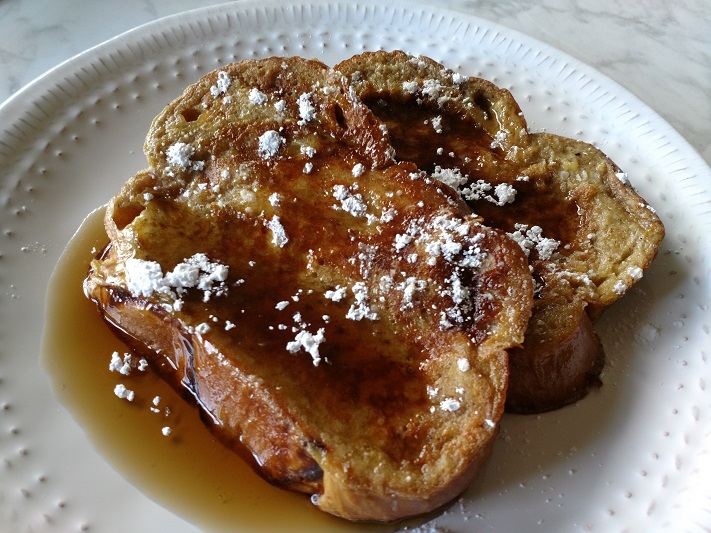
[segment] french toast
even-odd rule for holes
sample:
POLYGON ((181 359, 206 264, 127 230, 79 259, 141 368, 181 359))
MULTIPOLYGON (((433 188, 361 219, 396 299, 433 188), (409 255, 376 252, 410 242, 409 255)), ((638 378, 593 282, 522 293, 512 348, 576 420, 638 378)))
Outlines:
POLYGON ((635 283, 653 260, 664 235, 664 226, 649 205, 635 192, 620 169, 599 150, 588 144, 548 133, 530 133, 522 111, 510 92, 482 79, 464 77, 425 57, 414 57, 399 51, 366 52, 334 66, 349 78, 356 93, 387 126, 397 160, 414 162, 418 167, 456 188, 475 213, 488 225, 502 229, 521 244, 528 256, 536 287, 534 310, 523 345, 509 350, 511 370, 506 410, 528 414, 556 409, 582 398, 590 388, 599 384, 605 356, 592 322, 635 283))
POLYGON ((490 453, 503 412, 508 381, 508 350, 522 343, 533 304, 533 283, 524 251, 501 230, 486 227, 452 188, 431 178, 409 162, 397 162, 381 122, 353 94, 343 75, 312 59, 273 58, 232 63, 192 84, 153 121, 144 146, 149 168, 134 175, 108 204, 105 223, 110 242, 93 263, 83 287, 109 325, 165 379, 200 407, 206 423, 227 446, 249 453, 258 472, 274 484, 310 495, 321 510, 351 520, 388 521, 437 509, 462 492, 490 453))

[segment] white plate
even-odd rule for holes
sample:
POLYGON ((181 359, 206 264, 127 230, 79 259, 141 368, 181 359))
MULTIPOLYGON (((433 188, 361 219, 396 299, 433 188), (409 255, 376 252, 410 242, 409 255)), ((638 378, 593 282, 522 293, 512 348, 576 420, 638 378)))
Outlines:
POLYGON ((293 54, 316 57, 330 64, 360 51, 384 48, 426 54, 463 73, 485 77, 513 91, 533 130, 545 130, 593 142, 612 157, 662 216, 669 232, 657 261, 630 294, 604 316, 599 328, 609 358, 602 389, 574 406, 538 417, 505 416, 501 439, 486 470, 459 502, 432 521, 445 531, 602 531, 707 530, 711 523, 711 436, 711 417, 709 357, 711 353, 710 275, 711 171, 676 132, 636 98, 589 67, 533 39, 475 17, 410 3, 303 1, 288 6, 268 1, 229 4, 174 16, 135 29, 66 62, 22 90, 0 108, 0 286, 0 529, 4 531, 192 531, 196 528, 150 500, 120 476, 94 451, 88 438, 52 394, 39 360, 46 283, 64 246, 87 213, 107 200, 133 172, 144 166, 141 145, 151 118, 186 85, 211 69, 240 58, 293 54))

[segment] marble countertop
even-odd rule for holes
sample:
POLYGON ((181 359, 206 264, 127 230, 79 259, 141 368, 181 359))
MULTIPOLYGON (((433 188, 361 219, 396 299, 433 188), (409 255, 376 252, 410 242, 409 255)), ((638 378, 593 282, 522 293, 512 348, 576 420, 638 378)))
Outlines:
MULTIPOLYGON (((429 0, 429 4, 458 9, 518 30, 561 50, 593 67, 613 79, 638 97, 670 123, 701 155, 707 162, 711 163, 711 4, 706 0, 622 2, 615 0, 601 0, 595 3, 572 0, 545 0, 534 3, 522 0, 429 0)), ((93 0, 74 0, 70 11, 65 3, 54 0, 0 0, 0 97, 4 101, 34 79, 58 64, 87 49, 136 26, 181 11, 219 3, 213 0, 123 0, 119 2, 97 2, 93 0)))

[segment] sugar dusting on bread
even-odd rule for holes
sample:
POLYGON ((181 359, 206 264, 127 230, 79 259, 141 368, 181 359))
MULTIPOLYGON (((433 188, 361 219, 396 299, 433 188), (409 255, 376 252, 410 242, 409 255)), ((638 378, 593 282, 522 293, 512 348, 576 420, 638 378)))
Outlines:
MULTIPOLYGON (((266 477, 311 495, 323 510, 353 520, 392 520, 432 510, 460 494, 489 454, 503 410, 508 377, 507 352, 521 345, 533 304, 532 261, 544 262, 548 273, 567 244, 546 234, 555 229, 520 221, 493 231, 465 203, 482 202, 494 208, 516 208, 536 184, 536 168, 521 167, 506 181, 471 174, 474 165, 485 165, 488 157, 505 166, 524 159, 529 152, 517 143, 526 133, 520 116, 505 127, 479 135, 482 154, 462 154, 447 144, 448 109, 457 109, 490 126, 500 115, 466 93, 472 81, 424 58, 406 58, 412 69, 430 69, 427 76, 409 78, 395 85, 418 105, 433 102, 437 109, 426 117, 426 133, 439 140, 427 150, 454 163, 433 165, 425 172, 412 162, 398 160, 387 124, 370 111, 357 88, 372 81, 363 71, 347 77, 319 63, 295 58, 273 58, 224 66, 188 88, 156 118, 146 143, 150 169, 135 176, 112 202, 107 222, 112 241, 107 258, 96 261, 85 288, 104 313, 137 325, 130 333, 157 365, 169 359, 181 385, 189 387, 221 438, 247 447, 266 477)), ((611 291, 620 294, 643 274, 640 266, 626 268, 611 291)), ((586 273, 569 269, 555 274, 577 284, 592 284, 586 273)), ((131 367, 131 360, 118 358, 110 364, 119 371, 131 367)), ((130 401, 128 388, 114 393, 130 401)))

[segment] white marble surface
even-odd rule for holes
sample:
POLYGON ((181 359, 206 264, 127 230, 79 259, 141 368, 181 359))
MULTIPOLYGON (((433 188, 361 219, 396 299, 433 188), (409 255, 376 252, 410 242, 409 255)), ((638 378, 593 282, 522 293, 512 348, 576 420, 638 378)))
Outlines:
MULTIPOLYGON (((523 32, 563 51, 597 69, 628 89, 668 121, 707 161, 711 164, 711 2, 707 0, 642 0, 631 2, 600 0, 593 2, 578 0, 544 0, 533 3, 526 0, 431 0, 427 3, 465 11, 523 32)), ((34 79, 61 62, 124 31, 157 18, 193 8, 220 3, 212 0, 123 0, 119 2, 101 2, 94 0, 74 0, 69 4, 55 0, 0 0, 0 101, 4 101, 34 79)))

